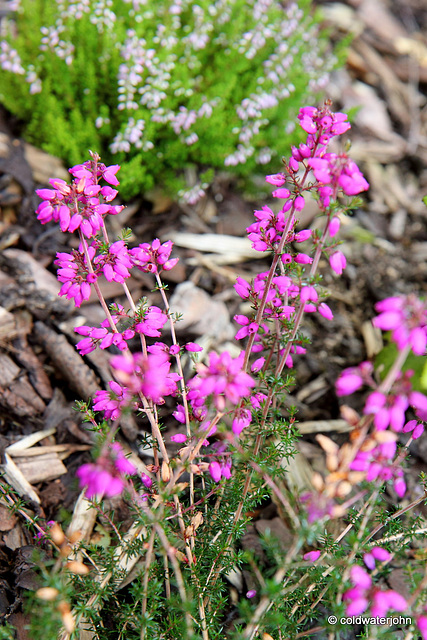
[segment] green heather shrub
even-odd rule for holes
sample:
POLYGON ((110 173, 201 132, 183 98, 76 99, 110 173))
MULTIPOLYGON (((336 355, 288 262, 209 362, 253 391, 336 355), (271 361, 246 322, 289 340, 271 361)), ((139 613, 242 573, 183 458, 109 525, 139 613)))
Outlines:
POLYGON ((205 170, 231 168, 235 175, 246 177, 255 173, 257 164, 265 165, 264 173, 277 166, 284 149, 297 140, 293 124, 299 105, 310 103, 324 86, 337 59, 331 54, 327 34, 319 28, 319 18, 308 0, 282 2, 276 0, 55 0, 11 0, 11 11, 1 24, 0 59, 0 102, 23 123, 23 135, 27 140, 60 157, 68 164, 75 164, 91 150, 101 153, 104 161, 121 165, 122 197, 129 198, 156 185, 191 202, 197 201, 206 178, 205 170), (201 179, 191 182, 188 175, 198 175, 201 179), (197 167, 197 173, 184 171, 190 167, 197 167))

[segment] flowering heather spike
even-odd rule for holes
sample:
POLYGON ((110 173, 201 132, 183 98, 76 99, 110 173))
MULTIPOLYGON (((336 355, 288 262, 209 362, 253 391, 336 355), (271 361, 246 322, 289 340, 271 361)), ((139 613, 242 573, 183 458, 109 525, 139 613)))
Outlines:
POLYGON ((233 359, 227 351, 219 355, 214 352, 209 353, 209 366, 200 363, 196 366, 198 375, 188 382, 190 390, 197 390, 200 395, 204 397, 212 396, 215 406, 220 410, 224 409, 227 400, 236 406, 240 399, 248 396, 251 388, 255 386, 255 382, 249 375, 242 371, 243 357, 243 353, 237 358, 233 359))
POLYGON ((141 393, 147 398, 156 403, 164 403, 164 396, 175 395, 177 390, 176 382, 179 377, 175 374, 170 373, 170 363, 166 354, 150 354, 146 357, 141 353, 134 353, 121 356, 114 356, 111 360, 111 365, 118 381, 125 386, 133 393, 141 393))
POLYGON ((170 270, 177 264, 178 258, 174 259, 170 259, 170 255, 173 247, 173 241, 167 241, 161 244, 159 240, 155 239, 152 244, 146 243, 141 244, 137 247, 130 250, 129 253, 133 265, 144 272, 159 273, 163 270, 170 270))
MULTIPOLYGON (((119 183, 113 174, 112 167, 106 168, 102 163, 97 163, 97 175, 95 175, 92 160, 82 165, 77 165, 69 170, 75 179, 70 185, 59 179, 49 181, 54 189, 40 189, 36 192, 43 201, 36 210, 37 217, 42 224, 52 221, 59 223, 61 231, 71 233, 79 229, 88 238, 94 237, 102 227, 104 217, 109 214, 114 216, 122 210, 124 206, 114 206, 107 204, 112 198, 113 189, 107 191, 97 184, 98 177, 103 177, 108 181, 114 178, 114 185, 119 183)), ((117 172, 120 167, 116 165, 113 170, 117 172)))

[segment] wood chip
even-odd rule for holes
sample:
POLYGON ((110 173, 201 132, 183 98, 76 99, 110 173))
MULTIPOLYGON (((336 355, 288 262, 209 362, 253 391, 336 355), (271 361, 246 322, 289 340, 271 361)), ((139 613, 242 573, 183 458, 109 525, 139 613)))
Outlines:
POLYGON ((7 483, 9 483, 21 497, 27 496, 32 500, 40 504, 40 499, 34 488, 30 484, 21 471, 9 455, 5 452, 5 464, 3 466, 4 477, 7 483))
POLYGON ((56 452, 44 454, 36 456, 22 457, 16 458, 16 464, 19 469, 28 482, 32 484, 49 481, 57 478, 64 474, 68 471, 65 466, 59 458, 56 452))
POLYGON ((380 352, 384 345, 382 338, 382 334, 381 330, 373 326, 371 321, 365 321, 362 325, 361 331, 365 344, 366 351, 368 359, 370 359, 374 357, 380 352))
POLYGON ((347 421, 340 419, 336 419, 334 420, 329 420, 307 421, 301 422, 297 425, 300 432, 303 435, 318 433, 338 432, 343 433, 348 432, 352 430, 352 428, 347 421))
POLYGON ((231 339, 234 335, 234 330, 230 320, 228 309, 224 302, 215 299, 210 296, 202 289, 196 286, 189 280, 178 285, 170 300, 170 305, 172 312, 182 314, 183 318, 175 326, 178 333, 188 330, 196 335, 210 335, 215 336, 218 342, 228 339, 231 339))
POLYGON ((29 379, 34 388, 44 401, 49 401, 52 397, 53 391, 50 383, 49 378, 40 361, 29 344, 28 343, 25 335, 22 334, 17 336, 13 342, 13 346, 15 350, 15 359, 25 368, 28 373, 29 379))
POLYGON ((0 403, 11 413, 20 417, 29 417, 33 418, 35 414, 42 413, 45 408, 45 404, 29 382, 27 377, 8 355, 0 352, 0 403))
POLYGON ((0 532, 10 531, 14 527, 17 522, 16 516, 11 512, 9 508, 0 503, 0 532))
POLYGON ((214 253, 221 254, 228 257, 231 263, 249 259, 257 259, 264 258, 266 253, 260 252, 253 249, 251 241, 247 238, 209 233, 199 234, 176 232, 169 232, 167 237, 179 246, 207 253, 214 253))
POLYGON ((45 438, 51 436, 56 432, 56 428, 50 428, 42 431, 38 431, 22 438, 14 443, 10 445, 6 448, 6 452, 11 455, 15 454, 19 452, 23 452, 45 438))
POLYGON ((59 178, 68 182, 70 180, 70 176, 60 159, 39 149, 28 143, 24 143, 24 151, 25 157, 32 170, 34 181, 43 185, 49 184, 49 179, 54 178, 59 178))
POLYGON ((0 340, 4 342, 13 339, 17 334, 15 319, 12 313, 11 313, 2 307, 0 307, 0 340))
POLYGON ((33 447, 24 450, 12 451, 8 448, 5 449, 11 456, 15 458, 43 456, 47 454, 59 454, 60 459, 64 459, 76 451, 85 451, 91 449, 91 445, 81 445, 68 443, 66 444, 60 444, 54 445, 33 447))
POLYGON ((56 368, 57 368, 73 390, 82 398, 86 400, 93 396, 100 387, 93 372, 84 361, 82 357, 68 341, 64 336, 57 333, 41 321, 37 321, 34 326, 34 331, 39 342, 40 342, 56 368))
POLYGON ((85 497, 85 492, 83 491, 79 496, 75 504, 75 505, 71 521, 66 533, 67 537, 69 538, 77 532, 80 532, 83 540, 89 541, 97 516, 97 511, 85 497))

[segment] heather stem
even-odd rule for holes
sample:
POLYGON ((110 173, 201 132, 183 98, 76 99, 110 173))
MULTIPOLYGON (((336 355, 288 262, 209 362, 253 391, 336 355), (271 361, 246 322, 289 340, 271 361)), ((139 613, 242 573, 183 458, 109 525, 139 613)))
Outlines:
MULTIPOLYGON (((110 326, 110 327, 114 333, 117 333, 117 329, 113 320, 98 283, 97 281, 93 282, 93 286, 97 294, 100 303, 103 309, 110 326)), ((93 266, 88 252, 88 248, 86 240, 83 235, 79 228, 79 234, 80 240, 82 245, 86 260, 87 266, 89 273, 94 274, 93 266)))

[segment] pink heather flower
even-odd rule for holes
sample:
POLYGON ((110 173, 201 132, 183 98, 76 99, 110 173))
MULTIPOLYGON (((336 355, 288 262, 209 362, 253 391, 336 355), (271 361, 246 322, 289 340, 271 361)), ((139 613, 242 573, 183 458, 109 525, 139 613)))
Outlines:
POLYGON ((222 476, 221 472, 221 468, 220 464, 216 461, 214 461, 209 464, 209 472, 212 478, 215 482, 219 482, 220 481, 222 476))
POLYGON ((91 286, 97 279, 97 275, 90 273, 86 264, 85 256, 74 250, 72 254, 62 253, 57 253, 57 258, 54 264, 58 266, 57 277, 62 286, 59 292, 58 296, 64 296, 68 299, 74 299, 74 303, 76 307, 80 307, 83 301, 89 299, 91 294, 91 286))
POLYGON ((117 471, 122 474, 127 474, 132 475, 138 472, 132 462, 125 456, 123 451, 119 443, 115 442, 110 445, 110 450, 114 464, 117 471))
POLYGON ((340 219, 336 216, 335 216, 330 220, 328 229, 329 235, 331 238, 336 236, 335 235, 339 232, 340 226, 340 219))
POLYGON ((363 589, 369 589, 372 583, 372 580, 368 573, 359 565, 354 565, 350 571, 350 580, 354 585, 363 589))
POLYGON ((238 324, 243 325, 241 329, 236 333, 235 338, 237 341, 249 335, 257 332, 259 328, 258 324, 249 320, 246 316, 242 315, 234 315, 234 319, 238 324))
POLYGON ((419 615, 416 620, 419 630, 423 639, 423 640, 427 640, 427 616, 425 615, 419 615))
POLYGON ((312 258, 306 254, 300 253, 295 256, 294 261, 298 264, 310 264, 313 262, 313 258, 312 258))
POLYGON ((268 397, 264 394, 259 392, 254 394, 250 396, 250 402, 253 408, 256 409, 260 409, 262 405, 262 403, 266 401, 268 397))
POLYGON ((111 365, 114 370, 115 376, 120 383, 129 388, 132 393, 141 393, 147 398, 156 403, 163 403, 163 397, 169 395, 175 395, 176 391, 176 382, 179 377, 177 374, 170 374, 170 363, 166 354, 150 354, 147 356, 141 353, 128 354, 121 356, 114 356, 111 360, 111 365))
POLYGON ((289 198, 291 194, 288 188, 278 188, 272 192, 272 196, 276 198, 280 198, 285 199, 289 198))
POLYGON ((387 396, 379 391, 372 392, 368 397, 365 404, 364 413, 374 415, 374 423, 377 430, 382 430, 386 429, 390 426, 393 431, 398 432, 402 431, 405 421, 405 413, 409 406, 413 406, 417 410, 427 410, 427 396, 420 392, 412 390, 411 378, 414 371, 407 371, 399 375, 390 392, 387 396))
POLYGON ((322 185, 331 185, 333 191, 339 186, 346 195, 355 195, 368 189, 369 185, 363 176, 356 164, 344 153, 338 155, 334 153, 326 153, 319 157, 315 157, 307 159, 307 164, 311 167, 316 178, 322 185))
POLYGON ((121 447, 118 443, 113 443, 103 452, 96 462, 83 465, 77 470, 76 474, 79 479, 81 488, 86 486, 86 495, 89 499, 95 496, 100 497, 104 495, 111 497, 118 495, 124 490, 126 483, 123 474, 135 475, 136 469, 132 463, 126 458, 121 447))
POLYGON ((173 247, 173 241, 168 241, 161 244, 159 239, 156 238, 151 244, 147 243, 140 244, 139 246, 130 250, 129 254, 134 266, 144 272, 159 273, 163 270, 170 270, 177 264, 178 258, 174 259, 170 259, 170 255, 173 247))
POLYGON ((114 381, 110 381, 109 384, 111 391, 97 390, 93 399, 93 411, 103 411, 105 419, 117 420, 120 417, 122 408, 130 405, 132 401, 133 397, 129 390, 114 381))
POLYGON ((90 499, 95 496, 101 497, 104 495, 111 497, 121 494, 125 487, 125 483, 123 479, 111 475, 108 471, 93 464, 84 464, 77 470, 76 474, 79 479, 81 487, 86 487, 86 497, 90 499))
POLYGON ((373 367, 372 363, 366 361, 361 363, 358 367, 353 367, 345 369, 337 380, 336 383, 336 392, 338 396, 349 395, 355 392, 364 384, 373 384, 372 375, 373 367))
POLYGON ((311 524, 326 517, 332 517, 334 504, 333 501, 322 493, 312 492, 304 493, 299 497, 304 506, 307 514, 307 520, 309 524, 311 524))
POLYGON ((328 320, 332 320, 334 316, 330 308, 326 303, 322 302, 318 307, 317 310, 321 316, 328 320))
POLYGON ((312 551, 305 554, 304 553, 303 559, 310 562, 315 562, 320 557, 321 553, 320 551, 312 551))
POLYGON ((355 163, 348 158, 338 179, 338 183, 345 194, 350 196, 358 194, 369 189, 369 184, 355 163))
POLYGON ((254 215, 257 220, 246 229, 248 236, 252 243, 252 247, 256 250, 264 252, 269 249, 275 249, 281 240, 285 228, 288 227, 291 231, 287 237, 287 242, 293 242, 295 235, 291 232, 297 221, 293 217, 291 221, 285 216, 286 211, 290 209, 293 203, 289 199, 278 213, 274 213, 271 208, 265 205, 259 210, 255 210, 254 215))
POLYGON ((103 273, 106 279, 110 282, 112 281, 120 283, 124 283, 125 279, 131 276, 129 270, 134 266, 128 254, 128 249, 124 241, 117 241, 109 246, 107 253, 103 253, 96 256, 93 261, 93 264, 99 266, 103 273))
POLYGON ((190 342, 189 342, 185 345, 185 349, 190 352, 199 352, 203 351, 203 347, 196 343, 190 342))
POLYGON ((413 293, 406 296, 388 298, 380 302, 375 305, 376 310, 381 313, 372 321, 374 326, 386 331, 392 331, 392 338, 397 345, 398 349, 402 350, 409 346, 416 355, 424 355, 426 351, 427 341, 427 303, 418 299, 413 293))
POLYGON ((302 211, 304 208, 305 204, 305 200, 303 196, 299 195, 294 200, 294 207, 296 211, 302 211))
POLYGON ((187 436, 184 434, 175 434, 170 437, 171 442, 178 443, 183 443, 187 440, 187 436))
POLYGON ((293 262, 293 258, 291 254, 287 253, 283 253, 280 257, 283 264, 289 264, 293 262))
POLYGON ((275 186, 281 187, 285 182, 286 180, 284 174, 279 173, 277 174, 267 175, 265 179, 269 183, 275 186))
POLYGON ((249 600, 250 599, 256 596, 256 590, 252 589, 253 590, 249 590, 246 594, 246 596, 249 600))
POLYGON ((343 595, 343 600, 350 600, 346 607, 346 615, 351 616, 359 615, 364 612, 367 608, 369 604, 368 600, 363 594, 363 590, 356 587, 347 591, 343 595))
POLYGON ((236 283, 234 287, 237 293, 241 298, 245 299, 249 297, 251 288, 250 284, 242 278, 241 277, 237 277, 236 283))
MULTIPOLYGON (((292 345, 290 349, 290 352, 285 362, 285 365, 290 368, 294 367, 293 366, 293 359, 291 354, 302 354, 306 353, 306 349, 305 348, 300 346, 301 345, 292 345)), ((285 349, 280 349, 279 351, 279 355, 282 356, 284 355, 285 349)), ((306 311, 307 306, 306 304, 305 309, 306 311)))
POLYGON ((339 275, 341 275, 347 264, 346 259, 343 253, 339 251, 335 251, 330 257, 330 265, 332 270, 339 275))
POLYGON ((48 534, 48 530, 54 525, 57 523, 56 522, 52 520, 50 520, 46 522, 46 530, 37 532, 34 537, 37 543, 37 544, 41 544, 41 541, 47 539, 48 534))
POLYGON ((227 351, 219 355, 214 352, 209 353, 209 366, 200 363, 196 366, 198 375, 188 382, 190 390, 197 390, 201 397, 207 398, 212 395, 214 404, 219 411, 223 410, 227 400, 234 405, 238 403, 240 399, 249 395, 251 388, 255 386, 255 381, 246 373, 242 371, 243 357, 243 351, 238 358, 233 359, 227 351))
POLYGON ((253 362, 251 366, 251 372, 254 373, 255 373, 261 370, 264 365, 265 361, 265 359, 264 357, 260 357, 253 362))
POLYGON ((301 302, 306 302, 311 301, 316 302, 318 299, 318 295, 316 290, 314 286, 311 286, 308 285, 301 287, 300 296, 301 302))
POLYGON ((153 481, 151 477, 144 473, 141 473, 141 480, 144 485, 147 489, 150 489, 152 486, 153 485, 153 481))
POLYGON ((333 114, 327 106, 320 109, 313 107, 301 107, 298 117, 300 121, 300 126, 309 134, 321 133, 325 137, 329 139, 336 135, 340 135, 352 127, 347 121, 347 114, 337 112, 333 114))
POLYGON ((294 242, 301 243, 307 241, 312 235, 312 231, 308 229, 304 230, 302 230, 296 233, 295 234, 293 240, 294 242))
POLYGON ((167 316, 158 306, 151 306, 141 312, 141 316, 139 320, 135 325, 135 329, 137 332, 149 337, 161 337, 161 331, 167 320, 167 316))
POLYGON ((44 199, 37 209, 37 217, 43 225, 52 220, 59 223, 62 231, 71 233, 80 228, 85 237, 94 237, 103 225, 103 218, 108 214, 118 214, 124 207, 115 207, 105 203, 97 197, 102 190, 100 185, 95 184, 92 173, 81 164, 69 170, 76 178, 70 186, 63 181, 57 179, 49 181, 55 190, 44 189, 38 190, 38 195, 44 199))
POLYGON ((252 419, 252 415, 249 409, 242 409, 237 416, 232 423, 232 430, 235 435, 239 436, 243 429, 250 425, 252 419))
POLYGON ((179 423, 185 424, 186 420, 185 411, 185 409, 183 405, 177 405, 177 408, 172 414, 179 423))
POLYGON ((377 560, 383 562, 390 560, 393 556, 388 551, 380 547, 377 546, 372 548, 372 549, 369 553, 365 553, 363 557, 364 562, 368 569, 373 570, 375 569, 375 561, 377 560))
MULTIPOLYGON (((107 319, 102 322, 100 327, 92 327, 84 325, 75 328, 75 332, 86 337, 75 345, 81 355, 85 355, 96 349, 97 345, 102 349, 106 349, 113 345, 122 351, 128 349, 127 341, 134 337, 135 331, 131 328, 126 329, 122 332, 118 331, 113 332, 107 319)), ((118 315, 112 315, 113 322, 117 324, 119 319, 118 315)))
POLYGON ((404 426, 402 430, 405 434, 406 433, 412 432, 412 437, 414 440, 417 439, 423 434, 424 430, 424 426, 422 423, 418 423, 417 420, 412 420, 407 423, 404 426))
POLYGON ((120 165, 112 165, 102 169, 102 176, 107 183, 114 185, 112 186, 116 186, 120 183, 119 182, 115 174, 117 173, 120 168, 120 165))

